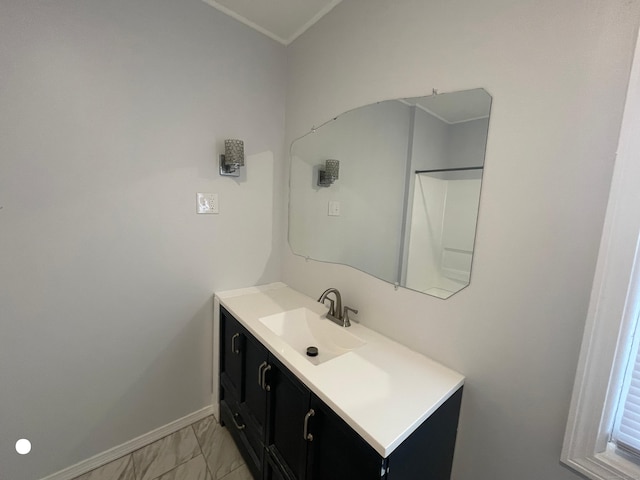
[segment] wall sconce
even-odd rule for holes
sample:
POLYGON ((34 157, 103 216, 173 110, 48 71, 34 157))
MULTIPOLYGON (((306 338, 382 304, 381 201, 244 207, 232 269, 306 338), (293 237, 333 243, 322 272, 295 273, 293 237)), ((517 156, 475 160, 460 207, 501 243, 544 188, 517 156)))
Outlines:
POLYGON ((244 160, 244 144, 242 140, 232 139, 225 139, 225 153, 220 155, 220 176, 230 176, 237 177, 241 174, 239 168, 245 165, 244 160))
POLYGON ((335 180, 339 179, 339 160, 329 159, 325 161, 325 166, 324 170, 320 169, 318 173, 318 180, 317 185, 323 187, 328 187, 333 184, 335 180))

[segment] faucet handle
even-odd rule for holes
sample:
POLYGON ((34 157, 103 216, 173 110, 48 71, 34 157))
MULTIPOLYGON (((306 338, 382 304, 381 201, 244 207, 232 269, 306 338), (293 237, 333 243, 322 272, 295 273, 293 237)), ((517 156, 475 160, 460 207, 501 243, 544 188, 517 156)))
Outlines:
MULTIPOLYGON (((349 312, 353 312, 354 314, 358 314, 358 310, 347 306, 344 306, 343 317, 343 319, 345 326, 349 326, 352 319, 349 318, 349 312)), ((353 319, 354 322, 359 323, 357 319, 353 319)))
POLYGON ((329 310, 327 314, 327 315, 331 316, 335 316, 336 315, 335 308, 335 303, 333 299, 327 297, 323 299, 323 304, 327 305, 325 304, 326 300, 330 302, 329 306, 329 310))

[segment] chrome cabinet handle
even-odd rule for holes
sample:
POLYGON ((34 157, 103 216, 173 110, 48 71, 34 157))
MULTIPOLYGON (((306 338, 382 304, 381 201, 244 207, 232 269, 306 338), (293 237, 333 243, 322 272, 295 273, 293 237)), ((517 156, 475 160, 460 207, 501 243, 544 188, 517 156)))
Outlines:
POLYGON ((233 335, 231 339, 231 348, 233 353, 238 354, 240 353, 240 350, 236 348, 236 339, 239 338, 240 334, 238 333, 237 333, 233 335))
POLYGON ((239 430, 242 430, 247 426, 243 424, 243 425, 238 424, 237 419, 237 417, 240 415, 237 413, 235 414, 233 414, 232 419, 234 423, 236 428, 239 430))
POLYGON ((258 383, 261 388, 264 389, 263 378, 263 369, 268 365, 266 361, 259 365, 258 372, 258 383))
POLYGON ((260 383, 261 387, 266 391, 270 391, 271 390, 270 385, 266 385, 266 373, 272 369, 271 365, 270 365, 265 362, 264 361, 264 366, 263 368, 261 364, 262 370, 261 374, 260 383))
POLYGON ((308 432, 308 424, 309 418, 315 415, 315 413, 314 409, 310 409, 308 413, 306 414, 304 418, 303 437, 305 441, 313 441, 313 435, 309 433, 308 432))

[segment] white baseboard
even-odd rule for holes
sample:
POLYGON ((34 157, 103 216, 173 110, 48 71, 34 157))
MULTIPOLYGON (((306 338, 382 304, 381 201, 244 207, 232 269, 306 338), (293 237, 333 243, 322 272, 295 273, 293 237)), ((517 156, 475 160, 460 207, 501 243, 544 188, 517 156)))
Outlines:
POLYGON ((163 426, 146 433, 142 435, 78 463, 41 479, 42 480, 71 480, 75 478, 108 463, 131 453, 136 450, 194 423, 214 413, 214 407, 211 405, 194 412, 163 426))

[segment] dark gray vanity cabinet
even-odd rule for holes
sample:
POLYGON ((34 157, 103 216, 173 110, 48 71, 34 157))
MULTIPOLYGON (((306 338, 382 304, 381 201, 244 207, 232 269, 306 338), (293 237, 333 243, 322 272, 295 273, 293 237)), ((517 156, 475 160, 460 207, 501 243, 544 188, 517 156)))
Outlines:
POLYGON ((272 465, 267 469, 265 480, 284 478, 290 480, 319 479, 341 480, 366 479, 377 480, 384 477, 383 460, 378 453, 275 358, 270 358, 271 368, 268 382, 270 387, 268 406, 269 416, 265 446, 272 465))
POLYGON ((268 416, 269 420, 266 432, 265 447, 275 467, 267 471, 266 480, 282 477, 292 480, 301 480, 306 478, 306 467, 308 442, 305 438, 305 422, 308 423, 308 416, 311 391, 275 358, 271 358, 268 385, 269 389, 268 416))
POLYGON ((409 480, 413 479, 446 480, 450 479, 463 389, 461 387, 450 397, 387 457, 389 469, 386 480, 409 480))
POLYGON ((220 403, 221 423, 227 426, 237 444, 239 445, 247 463, 255 478, 261 478, 264 451, 263 442, 265 431, 265 421, 267 396, 259 377, 267 365, 268 350, 259 342, 234 318, 225 309, 221 308, 220 323, 220 403))
MULTIPOLYGON (((276 358, 227 311, 221 306, 220 317, 220 401, 221 421, 229 430, 256 480, 448 480, 450 476, 462 390, 461 388, 451 397, 386 458, 382 457, 356 432, 276 358)), ((380 412, 386 416, 392 412, 380 412)))
POLYGON ((314 413, 309 422, 309 432, 313 437, 313 441, 309 443, 308 478, 317 479, 333 479, 340 480, 385 478, 387 460, 383 459, 374 449, 321 400, 312 395, 311 402, 311 408, 314 413))

